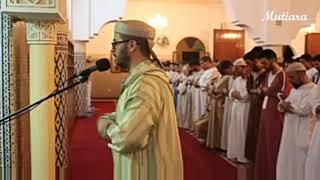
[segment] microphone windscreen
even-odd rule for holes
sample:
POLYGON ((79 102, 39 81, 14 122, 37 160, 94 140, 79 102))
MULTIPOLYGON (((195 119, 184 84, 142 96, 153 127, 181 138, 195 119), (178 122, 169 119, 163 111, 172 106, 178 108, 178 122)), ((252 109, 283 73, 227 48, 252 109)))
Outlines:
POLYGON ((100 71, 105 71, 109 69, 110 69, 111 66, 109 60, 105 58, 102 58, 96 61, 97 70, 100 71))

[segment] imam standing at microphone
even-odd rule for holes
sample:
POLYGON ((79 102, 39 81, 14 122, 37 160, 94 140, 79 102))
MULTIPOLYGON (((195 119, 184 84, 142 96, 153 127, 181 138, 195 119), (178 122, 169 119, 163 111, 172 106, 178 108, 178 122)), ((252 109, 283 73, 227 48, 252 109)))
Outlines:
POLYGON ((150 58, 150 55, 154 55, 152 48, 154 44, 155 29, 143 22, 134 20, 128 21, 120 21, 116 23, 114 31, 114 41, 112 44, 112 52, 116 59, 118 65, 124 68, 129 68, 129 75, 125 82, 122 84, 121 91, 116 111, 107 115, 100 117, 97 123, 97 127, 99 135, 108 141, 108 146, 113 150, 114 172, 114 180, 183 180, 183 167, 180 143, 174 106, 172 93, 167 76, 164 71, 157 67, 150 58))

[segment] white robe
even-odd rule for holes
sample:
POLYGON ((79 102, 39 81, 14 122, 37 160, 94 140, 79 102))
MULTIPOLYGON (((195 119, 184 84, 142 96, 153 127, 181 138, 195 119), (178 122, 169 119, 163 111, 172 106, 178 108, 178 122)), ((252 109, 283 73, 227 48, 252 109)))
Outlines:
POLYGON ((172 80, 171 78, 172 82, 172 84, 173 86, 175 82, 176 84, 178 80, 179 81, 182 75, 181 73, 175 72, 174 73, 172 76, 172 80))
POLYGON ((318 71, 314 66, 313 68, 309 69, 308 69, 306 73, 309 79, 312 80, 312 77, 319 72, 318 71))
POLYGON ((188 77, 182 74, 180 74, 179 82, 180 80, 180 82, 177 88, 178 92, 179 90, 177 105, 177 115, 178 123, 179 127, 184 127, 185 123, 186 125, 187 109, 187 104, 186 106, 187 100, 187 85, 186 87, 187 79, 188 77))
MULTIPOLYGON (((225 98, 225 105, 223 121, 222 128, 221 143, 221 147, 223 150, 227 150, 228 144, 228 136, 230 124, 231 119, 231 115, 233 104, 233 100, 230 95, 225 98)), ((233 77, 229 79, 229 83, 228 90, 230 91, 232 88, 234 83, 234 79, 233 77)))
POLYGON ((186 82, 186 105, 185 103, 186 109, 186 119, 181 125, 182 128, 187 129, 191 129, 192 121, 193 112, 192 111, 193 102, 192 97, 192 84, 194 80, 194 74, 193 74, 189 76, 188 75, 186 82))
POLYGON ((246 88, 247 80, 242 78, 243 77, 237 77, 234 82, 233 88, 232 88, 230 92, 230 97, 234 91, 236 91, 240 92, 241 100, 235 99, 234 100, 231 115, 230 127, 229 129, 228 138, 227 157, 230 158, 236 158, 238 162, 242 162, 245 163, 249 161, 245 158, 245 148, 247 128, 248 119, 250 106, 249 95, 246 88))
MULTIPOLYGON (((320 114, 317 114, 316 118, 316 122, 312 135, 306 160, 305 171, 305 180, 319 180, 320 174, 320 121, 320 114)), ((317 107, 320 106, 320 87, 318 86, 314 94, 311 102, 313 111, 313 114, 316 115, 316 111, 315 113, 317 107)))
MULTIPOLYGON (((277 164, 277 180, 304 180, 305 174, 305 164, 308 148, 308 142, 307 144, 308 137, 309 123, 311 123, 312 115, 312 110, 310 106, 310 96, 312 92, 317 86, 313 83, 309 83, 302 86, 297 89, 292 89, 289 95, 285 101, 291 103, 294 108, 293 113, 285 113, 284 125, 278 157, 277 164)), ((279 112, 283 111, 279 105, 279 112)))
MULTIPOLYGON (((195 88, 194 86, 195 92, 194 90, 194 94, 193 97, 194 95, 193 112, 193 121, 195 121, 199 120, 202 114, 200 113, 202 113, 201 108, 201 101, 202 97, 201 99, 202 90, 199 88, 195 88)), ((198 83, 200 78, 204 72, 203 70, 198 72, 197 72, 195 76, 194 82, 198 83)))
POLYGON ((312 79, 312 83, 313 82, 319 86, 320 86, 320 73, 317 73, 313 75, 311 81, 312 79))
POLYGON ((170 71, 166 74, 168 74, 168 78, 170 83, 170 85, 173 91, 174 86, 173 88, 173 84, 177 78, 177 77, 179 74, 178 73, 173 71, 170 71))
MULTIPOLYGON (((178 97, 179 96, 178 93, 178 89, 179 81, 182 75, 180 74, 182 73, 175 72, 172 78, 172 90, 174 98, 174 103, 176 111, 177 111, 178 97)), ((178 120, 178 117, 177 118, 178 120)))
POLYGON ((204 115, 207 109, 208 99, 208 88, 209 82, 210 80, 218 77, 221 76, 221 75, 216 67, 214 67, 205 71, 202 75, 199 80, 199 83, 201 91, 201 109, 200 107, 201 111, 200 112, 201 116, 204 115))
POLYGON ((166 74, 169 80, 169 83, 171 81, 172 77, 172 75, 173 71, 166 71, 166 74))
POLYGON ((165 71, 165 75, 166 74, 168 79, 170 79, 170 71, 165 71))

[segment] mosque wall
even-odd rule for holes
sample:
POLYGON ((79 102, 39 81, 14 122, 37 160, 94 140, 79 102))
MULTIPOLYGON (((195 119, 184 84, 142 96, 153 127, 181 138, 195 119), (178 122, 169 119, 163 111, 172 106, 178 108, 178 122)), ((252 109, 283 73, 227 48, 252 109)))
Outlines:
MULTIPOLYGON (((186 3, 184 4, 172 2, 128 1, 123 19, 135 19, 142 20, 147 22, 151 19, 159 15, 167 20, 167 27, 156 27, 157 31, 157 37, 162 36, 166 36, 169 40, 169 45, 164 47, 155 44, 154 50, 160 59, 164 60, 168 60, 172 59, 172 54, 175 49, 178 42, 184 38, 190 36, 198 37, 206 46, 206 51, 210 52, 211 57, 213 54, 213 43, 213 30, 222 28, 225 29, 242 29, 230 24, 225 9, 224 4, 220 2, 206 4, 202 3, 197 4, 193 3, 186 3)), ((92 93, 92 98, 113 98, 118 96, 121 82, 125 79, 126 75, 125 73, 113 73, 108 72, 104 73, 97 73, 92 76, 92 84, 93 88, 92 93), (105 81, 105 77, 109 77, 110 81, 105 81)), ((87 44, 87 55, 92 59, 97 59, 101 57, 105 57, 110 58, 110 54, 113 31, 113 24, 107 24, 99 30, 98 35, 89 40, 87 44)), ((305 34, 311 28, 303 29, 297 34, 296 38, 292 40, 291 45, 296 53, 296 55, 300 55, 304 53, 305 39, 305 34)), ((256 45, 254 41, 250 39, 246 31, 245 38, 245 52, 247 52, 256 45)), ((319 30, 320 22, 320 13, 318 13, 316 26, 319 30)))
MULTIPOLYGON (((98 99, 103 98, 113 98, 118 97, 120 91, 120 87, 121 83, 126 77, 128 73, 111 73, 109 70, 108 72, 94 73, 89 77, 92 83, 92 98, 98 99)), ((100 30, 99 35, 90 40, 87 44, 87 49, 88 59, 96 60, 100 58, 105 58, 111 59, 111 53, 110 55, 114 24, 107 24, 100 30)), ((91 62, 87 62, 87 66, 94 65, 95 61, 91 62)))
MULTIPOLYGON (((157 31, 157 37, 164 35, 169 39, 169 45, 165 47, 155 45, 154 50, 160 59, 164 60, 168 60, 172 59, 172 55, 179 41, 186 37, 191 36, 198 38, 205 44, 207 50, 212 57, 213 51, 213 30, 222 28, 229 29, 241 29, 226 23, 227 21, 223 3, 199 4, 194 4, 188 3, 184 4, 172 2, 156 2, 144 1, 130 2, 129 0, 126 9, 124 19, 135 19, 142 20, 147 22, 151 19, 159 15, 167 19, 167 27, 156 27, 157 31)), ((92 93, 92 98, 113 98, 118 96, 121 82, 127 75, 123 73, 108 73, 95 73, 92 77, 92 84, 93 88, 92 93), (107 75, 109 81, 104 81, 107 75)), ((107 24, 99 31, 98 35, 89 40, 87 44, 87 54, 90 58, 95 59, 102 57, 110 58, 110 54, 113 31, 113 24, 107 24)), ((245 51, 249 50, 254 46, 254 42, 248 38, 246 34, 245 43, 245 51)))
POLYGON ((299 32, 298 31, 296 38, 291 41, 291 45, 293 48, 297 56, 299 56, 305 53, 305 35, 309 32, 320 32, 320 10, 319 8, 316 19, 315 26, 311 27, 301 28, 299 32))
MULTIPOLYGON (((130 2, 129 0, 125 13, 124 19, 135 19, 142 20, 147 22, 158 15, 167 19, 167 27, 156 27, 157 31, 157 37, 162 36, 168 37, 169 41, 169 45, 165 47, 155 45, 154 49, 160 59, 168 60, 172 58, 172 52, 175 51, 176 46, 179 41, 186 37, 191 36, 198 38, 205 44, 207 50, 212 56, 213 50, 213 29, 219 29, 222 27, 228 29, 241 29, 227 23, 226 15, 224 11, 224 7, 222 3, 206 4, 191 4, 189 3, 185 4, 170 2, 165 2, 161 3, 157 2, 130 2)), ((89 55, 102 54, 109 54, 109 49, 111 49, 110 43, 112 39, 112 25, 106 25, 100 30, 99 35, 90 40, 87 46, 87 51, 89 55)), ((245 49, 248 50, 254 45, 246 35, 246 45, 245 49)))

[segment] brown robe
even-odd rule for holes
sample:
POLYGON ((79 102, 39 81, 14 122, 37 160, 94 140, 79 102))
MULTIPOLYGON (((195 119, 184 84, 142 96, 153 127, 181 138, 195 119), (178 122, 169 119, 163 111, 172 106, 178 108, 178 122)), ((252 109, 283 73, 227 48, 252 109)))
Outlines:
MULTIPOLYGON (((259 133, 257 145, 256 159, 255 168, 255 180, 276 180, 276 167, 279 148, 281 139, 284 117, 284 113, 280 113, 278 110, 278 105, 279 101, 278 97, 278 93, 282 93, 282 99, 286 98, 290 92, 291 86, 287 79, 287 76, 283 70, 275 76, 274 80, 265 95, 268 99, 265 109, 262 109, 261 116, 259 133)), ((269 73, 267 73, 264 83, 263 83, 266 88, 268 84, 269 73)))
POLYGON ((256 150, 258 133, 259 131, 261 113, 262 109, 262 105, 264 97, 265 96, 261 95, 250 93, 250 90, 259 88, 262 84, 265 79, 266 73, 263 71, 259 73, 258 74, 255 80, 252 74, 248 79, 247 84, 247 89, 250 95, 250 106, 248 123, 247 128, 246 143, 245 156, 248 160, 253 161, 255 161, 256 150))
POLYGON ((223 76, 219 78, 214 80, 213 81, 213 85, 209 93, 210 98, 211 98, 209 110, 208 129, 207 135, 206 146, 210 148, 220 148, 221 150, 221 141, 222 129, 224 110, 225 97, 227 96, 226 92, 228 92, 228 88, 230 76, 223 76))
POLYGON ((205 114, 201 116, 199 120, 194 122, 194 128, 195 132, 194 133, 195 137, 197 137, 199 139, 205 139, 207 135, 208 125, 208 113, 206 112, 205 114))

